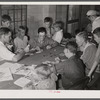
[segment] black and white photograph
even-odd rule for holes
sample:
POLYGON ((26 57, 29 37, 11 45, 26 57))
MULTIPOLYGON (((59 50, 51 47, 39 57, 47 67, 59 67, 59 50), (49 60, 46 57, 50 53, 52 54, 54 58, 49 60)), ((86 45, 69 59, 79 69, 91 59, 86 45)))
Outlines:
MULTIPOLYGON (((65 3, 57 2, 59 3, 48 3, 42 2, 36 3, 32 2, 26 3, 14 3, 7 2, 9 3, 0 3, 0 94, 6 92, 7 89, 11 92, 7 92, 6 95, 12 94, 17 95, 17 94, 11 91, 15 90, 19 90, 19 95, 20 93, 27 95, 27 91, 31 92, 35 89, 34 93, 43 90, 43 95, 53 94, 53 95, 57 94, 58 95, 65 92, 76 92, 76 95, 81 92, 93 92, 94 95, 95 90, 99 92, 100 88, 100 2, 92 3, 83 3, 79 2, 79 3, 75 2, 73 3, 69 2, 65 3)), ((40 94, 42 95, 42 91, 40 94)), ((65 94, 62 95, 66 96, 65 94)), ((89 95, 93 96, 92 94, 89 95)))

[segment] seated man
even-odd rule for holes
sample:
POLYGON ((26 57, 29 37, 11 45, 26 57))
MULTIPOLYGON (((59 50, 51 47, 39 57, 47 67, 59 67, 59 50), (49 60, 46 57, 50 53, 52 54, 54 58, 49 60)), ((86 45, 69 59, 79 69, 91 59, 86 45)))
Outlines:
POLYGON ((44 27, 40 27, 38 30, 38 37, 36 38, 33 39, 35 40, 31 40, 29 44, 31 45, 31 47, 39 51, 40 49, 44 49, 46 46, 46 49, 49 49, 56 46, 57 44, 55 41, 50 38, 46 37, 46 33, 47 33, 45 28, 44 27))
POLYGON ((9 44, 10 39, 11 41, 11 34, 12 34, 10 29, 5 27, 1 27, 3 28, 0 28, 0 60, 5 60, 17 62, 18 61, 22 58, 27 50, 27 48, 26 48, 21 52, 17 54, 15 54, 8 50, 8 48, 6 46, 7 42, 9 44))
MULTIPOLYGON (((66 90, 67 89, 77 81, 85 76, 84 65, 80 59, 76 56, 77 48, 77 44, 73 41, 69 41, 66 45, 65 49, 64 50, 65 56, 69 59, 65 59, 67 60, 61 64, 63 65, 60 67, 64 67, 62 68, 62 72, 58 72, 57 70, 57 72, 62 74, 62 80, 61 78, 62 82, 62 87, 66 90)), ((81 86, 80 86, 76 89, 81 89, 81 86)))

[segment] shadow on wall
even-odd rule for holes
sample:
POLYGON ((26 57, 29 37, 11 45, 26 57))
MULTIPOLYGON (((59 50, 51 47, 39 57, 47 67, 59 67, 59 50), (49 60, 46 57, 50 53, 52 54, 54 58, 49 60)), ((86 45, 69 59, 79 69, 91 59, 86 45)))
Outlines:
POLYGON ((29 29, 29 35, 31 39, 34 39, 37 35, 37 34, 38 30, 37 32, 38 28, 42 25, 42 20, 35 20, 37 19, 33 17, 35 16, 30 16, 32 17, 28 18, 27 24, 29 29))

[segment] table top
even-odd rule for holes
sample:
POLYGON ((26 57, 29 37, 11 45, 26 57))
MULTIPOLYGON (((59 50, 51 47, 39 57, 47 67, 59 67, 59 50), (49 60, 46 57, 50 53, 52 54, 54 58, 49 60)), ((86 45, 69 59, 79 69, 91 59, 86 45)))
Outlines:
MULTIPOLYGON (((40 64, 45 61, 54 61, 56 57, 58 57, 61 52, 62 54, 64 47, 58 46, 57 47, 47 50, 45 50, 41 53, 35 53, 34 55, 22 57, 24 58, 17 63, 28 65, 36 64, 36 65, 40 64)), ((22 89, 22 88, 14 84, 15 81, 19 78, 23 76, 24 75, 17 75, 13 74, 13 80, 9 81, 0 82, 0 89, 4 89, 8 90, 8 89, 12 90, 13 88, 13 90, 18 89, 22 89)))

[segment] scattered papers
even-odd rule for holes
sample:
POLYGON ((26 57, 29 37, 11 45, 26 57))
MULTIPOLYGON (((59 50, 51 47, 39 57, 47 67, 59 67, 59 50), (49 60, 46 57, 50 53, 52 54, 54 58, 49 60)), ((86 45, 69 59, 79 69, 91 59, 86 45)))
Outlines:
POLYGON ((13 78, 9 68, 0 68, 0 82, 5 81, 13 80, 13 78))
POLYGON ((15 65, 13 63, 5 62, 4 64, 0 65, 0 68, 9 68, 15 65))
POLYGON ((22 67, 23 69, 24 65, 22 64, 14 63, 11 67, 9 66, 11 70, 12 73, 14 74, 20 70, 21 70, 22 67))
POLYGON ((32 81, 24 77, 22 77, 20 78, 13 83, 23 88, 24 87, 32 81))
POLYGON ((30 70, 28 69, 22 69, 17 71, 13 74, 23 75, 27 76, 30 72, 30 70))

